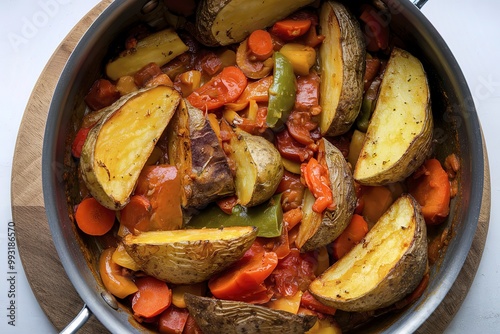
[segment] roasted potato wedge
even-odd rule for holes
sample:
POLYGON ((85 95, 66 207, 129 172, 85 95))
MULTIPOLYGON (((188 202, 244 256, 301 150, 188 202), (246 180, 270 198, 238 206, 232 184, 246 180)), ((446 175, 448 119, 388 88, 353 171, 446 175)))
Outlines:
POLYGON ((182 205, 186 208, 201 208, 222 197, 234 194, 234 180, 225 154, 216 135, 207 118, 202 111, 192 106, 187 100, 183 99, 168 128, 168 150, 169 162, 177 167, 183 176, 181 180, 182 188, 182 205))
POLYGON ((190 294, 184 294, 185 301, 190 314, 205 334, 217 334, 221 333, 228 334, 248 333, 277 334, 285 333, 289 334, 298 333, 304 333, 312 327, 317 320, 317 317, 309 315, 298 315, 284 311, 276 310, 261 306, 247 303, 197 296, 190 294))
POLYGON ((284 171, 280 153, 271 142, 262 137, 258 136, 252 135, 236 127, 235 134, 231 137, 230 144, 230 158, 235 162, 236 166, 235 188, 239 203, 244 206, 251 207, 262 203, 270 199, 276 190, 282 178, 284 171))
POLYGON ((339 135, 348 131, 357 118, 361 107, 363 96, 365 61, 366 52, 364 38, 357 20, 342 4, 332 1, 327 1, 322 4, 320 15, 320 29, 325 38, 319 50, 319 56, 321 69, 320 74, 321 79, 320 92, 320 105, 322 109, 320 116, 320 127, 322 135, 333 136, 339 135))
POLYGON ((320 143, 320 149, 324 150, 325 158, 328 169, 331 188, 336 205, 336 209, 332 211, 327 209, 322 213, 318 213, 313 211, 312 207, 315 201, 313 194, 307 188, 305 192, 302 207, 303 213, 303 217, 295 243, 301 251, 307 251, 315 249, 328 244, 337 238, 348 225, 352 217, 357 202, 352 173, 342 153, 332 144, 323 138, 320 143))
POLYGON ((157 231, 143 232, 137 235, 127 234, 123 239, 123 243, 127 252, 146 274, 167 282, 177 284, 191 284, 205 281, 214 274, 224 269, 243 256, 255 239, 257 234, 257 228, 245 226, 246 227, 238 227, 195 229, 189 229, 170 231, 157 231))
POLYGON ((106 74, 111 80, 116 80, 123 76, 132 75, 140 69, 148 64, 153 62, 160 66, 162 66, 171 60, 188 50, 188 46, 180 39, 174 29, 170 28, 152 34, 139 41, 133 51, 128 52, 112 61, 106 65, 106 74))
POLYGON ((346 311, 359 312, 370 311, 388 306, 403 298, 417 287, 426 271, 428 246, 425 222, 420 212, 420 207, 414 198, 407 194, 401 196, 386 212, 368 233, 365 238, 348 253, 335 263, 320 276, 310 284, 309 291, 324 304, 346 311))
POLYGON ((266 0, 258 1, 236 0, 202 0, 199 5, 196 15, 196 24, 195 35, 200 42, 208 46, 228 45, 234 43, 238 43, 244 40, 252 31, 265 28, 277 21, 287 16, 302 7, 314 2, 314 0, 298 0, 293 2, 281 0, 266 0))
POLYGON ((430 93, 425 71, 419 60, 406 51, 398 48, 394 48, 384 73, 375 109, 371 118, 360 154, 354 170, 354 178, 360 183, 366 185, 381 185, 401 181, 415 171, 423 162, 430 152, 433 132, 433 120, 430 101, 430 93))
POLYGON ((181 98, 178 92, 168 86, 157 86, 157 87, 140 90, 124 96, 112 105, 106 108, 106 113, 90 132, 83 146, 80 161, 82 176, 86 186, 90 192, 103 206, 115 210, 119 210, 127 204, 142 169, 154 148, 156 143, 167 126, 175 111, 181 98))

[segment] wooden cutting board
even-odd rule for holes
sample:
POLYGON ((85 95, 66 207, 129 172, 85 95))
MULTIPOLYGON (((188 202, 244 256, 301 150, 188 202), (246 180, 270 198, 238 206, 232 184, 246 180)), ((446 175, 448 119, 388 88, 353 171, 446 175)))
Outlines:
MULTIPOLYGON (((32 289, 41 307, 57 329, 61 330, 74 318, 83 306, 83 302, 67 277, 58 257, 51 235, 45 213, 42 190, 41 157, 43 138, 47 114, 56 83, 71 52, 92 23, 113 0, 103 0, 80 21, 58 48, 44 69, 33 91, 21 123, 15 150, 12 175, 12 213, 16 228, 19 249, 23 266, 32 289)), ((463 301, 476 273, 484 247, 488 229, 490 210, 490 182, 487 156, 485 160, 483 201, 477 231, 465 264, 451 290, 438 308, 423 326, 419 329, 418 333, 434 333, 444 330, 458 310, 463 301)), ((93 316, 79 332, 84 333, 103 333, 108 331, 93 316)))

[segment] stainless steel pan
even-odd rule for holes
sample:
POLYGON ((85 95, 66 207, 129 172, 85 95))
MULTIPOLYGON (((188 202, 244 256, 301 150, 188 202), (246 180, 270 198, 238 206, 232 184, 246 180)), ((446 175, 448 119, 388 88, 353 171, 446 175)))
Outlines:
MULTIPOLYGON (((483 149, 480 125, 469 89, 460 68, 445 42, 419 9, 427 0, 383 0, 390 10, 387 22, 391 28, 404 42, 409 51, 421 59, 427 71, 432 89, 433 110, 436 121, 435 139, 448 143, 437 153, 441 158, 452 152, 457 152, 461 161, 460 182, 460 192, 453 202, 447 226, 454 229, 454 235, 441 262, 432 268, 429 287, 419 301, 403 312, 381 320, 366 330, 371 332, 408 333, 417 330, 440 304, 456 279, 470 249, 477 225, 483 198, 483 177, 485 153, 483 149)), ((95 248, 77 237, 73 225, 68 216, 65 186, 60 183, 62 170, 55 172, 52 166, 64 163, 68 153, 66 144, 73 115, 84 112, 83 95, 102 69, 102 63, 108 46, 120 31, 135 21, 145 20, 154 25, 161 21, 161 6, 156 7, 157 1, 134 1, 116 0, 95 20, 76 47, 65 67, 56 88, 49 111, 44 139, 42 164, 43 190, 46 211, 55 246, 66 272, 85 304, 77 318, 64 331, 74 333, 93 313, 110 332, 119 333, 141 331, 130 322, 130 314, 117 306, 116 302, 96 280, 91 262, 95 248)))

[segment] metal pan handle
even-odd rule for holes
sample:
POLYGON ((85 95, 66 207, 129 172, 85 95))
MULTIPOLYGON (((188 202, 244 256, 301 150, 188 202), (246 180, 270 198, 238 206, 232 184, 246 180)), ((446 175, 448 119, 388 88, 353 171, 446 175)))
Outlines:
POLYGON ((412 2, 417 8, 421 9, 425 4, 428 0, 411 0, 412 2))
POLYGON ((60 333, 61 334, 72 334, 77 333, 77 332, 90 318, 92 314, 89 308, 84 304, 83 308, 81 310, 78 314, 60 333))

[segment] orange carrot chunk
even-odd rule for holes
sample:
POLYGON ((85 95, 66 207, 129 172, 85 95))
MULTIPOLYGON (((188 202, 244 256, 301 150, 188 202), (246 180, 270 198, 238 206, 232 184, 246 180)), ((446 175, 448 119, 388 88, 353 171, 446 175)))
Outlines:
POLYGON ((361 197, 363 204, 362 215, 370 225, 374 225, 382 215, 390 206, 393 202, 393 196, 390 190, 385 186, 368 186, 363 188, 361 197))
POLYGON ((409 178, 408 183, 409 192, 417 201, 421 205, 424 218, 428 225, 434 225, 443 222, 449 213, 450 191, 450 183, 446 172, 437 159, 429 159, 409 178))
POLYGON ((101 109, 110 105, 114 102, 120 98, 120 94, 115 85, 108 80, 104 79, 97 79, 94 83, 84 99, 89 108, 95 111, 101 109))
POLYGON ((345 230, 334 241, 332 245, 333 253, 336 259, 340 259, 342 257, 347 253, 357 244, 364 238, 368 231, 368 224, 361 215, 354 214, 349 224, 345 230))
POLYGON ((163 312, 170 306, 172 298, 172 292, 166 283, 150 276, 147 276, 136 279, 136 283, 138 290, 134 295, 132 301, 132 308, 136 317, 145 318, 151 318, 163 312))
POLYGON ((114 224, 115 218, 115 212, 103 206, 94 198, 90 197, 83 200, 78 206, 75 213, 75 218, 78 226, 85 234, 96 236, 100 236, 110 231, 114 224))
POLYGON ((267 31, 258 29, 252 32, 248 38, 247 41, 248 46, 248 50, 250 53, 251 60, 264 61, 272 55, 274 51, 273 47, 273 43, 271 35, 267 31))
POLYGON ((284 20, 276 22, 271 29, 271 33, 277 36, 286 41, 292 40, 307 33, 311 25, 311 20, 307 19, 301 20, 286 19, 288 20, 284 20))
POLYGON ((172 305, 160 314, 158 322, 158 329, 161 334, 182 334, 186 325, 188 319, 189 313, 187 309, 181 309, 172 305))

